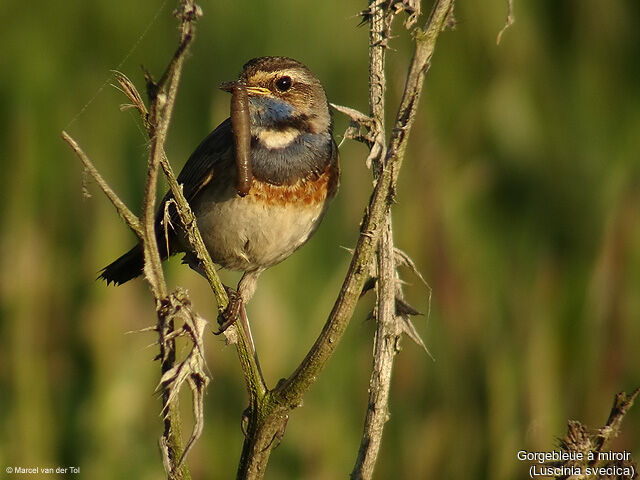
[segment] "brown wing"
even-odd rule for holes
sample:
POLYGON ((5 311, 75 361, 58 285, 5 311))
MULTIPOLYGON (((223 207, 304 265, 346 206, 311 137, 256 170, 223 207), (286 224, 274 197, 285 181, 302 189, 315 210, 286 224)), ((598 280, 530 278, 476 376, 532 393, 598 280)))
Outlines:
POLYGON ((191 155, 185 164, 177 179, 178 183, 183 185, 183 191, 187 200, 191 201, 200 190, 211 181, 215 173, 216 168, 228 160, 233 147, 231 125, 230 119, 226 119, 213 131, 205 138, 191 155))

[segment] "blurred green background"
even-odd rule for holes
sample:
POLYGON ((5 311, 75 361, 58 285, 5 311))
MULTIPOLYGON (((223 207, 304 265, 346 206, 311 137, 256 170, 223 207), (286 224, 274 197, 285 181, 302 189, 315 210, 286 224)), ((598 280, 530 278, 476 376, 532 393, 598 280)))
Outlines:
MULTIPOLYGON (((516 461, 517 450, 551 450, 565 431, 567 419, 579 419, 593 428, 605 423, 614 394, 640 385, 640 28, 640 1, 515 0, 516 22, 497 47, 495 39, 506 18, 506 2, 457 2, 457 29, 441 35, 403 169, 394 214, 396 244, 410 254, 433 288, 432 317, 416 321, 436 362, 407 340, 397 360, 388 422, 376 478, 524 479, 529 465, 516 461)), ((141 63, 159 76, 177 41, 172 2, 106 0, 67 2, 5 0, 0 7, 3 21, 0 86, 0 470, 7 466, 78 466, 84 479, 161 479, 163 471, 156 442, 161 430, 159 399, 152 394, 159 377, 154 334, 124 334, 154 324, 152 298, 141 280, 114 289, 94 281, 97 271, 131 246, 133 238, 102 194, 90 183, 91 199, 83 199, 81 165, 59 137, 63 127, 75 136, 107 179, 135 211, 140 206, 146 155, 145 138, 134 114, 117 109, 125 98, 111 86, 110 68, 122 70, 142 88, 141 63)), ((332 101, 367 111, 367 27, 356 28, 364 1, 302 2, 291 0, 248 2, 201 0, 204 13, 185 70, 167 149, 177 170, 198 142, 228 114, 229 98, 216 85, 235 77, 247 59, 269 53, 301 59, 320 77, 332 101)), ((363 146, 347 142, 341 148, 343 171, 341 191, 317 235, 296 255, 264 274, 249 311, 265 374, 271 385, 290 373, 318 334, 335 297, 350 258, 340 246, 353 247, 371 183, 363 146)), ((273 454, 267 479, 345 479, 355 460, 366 404, 373 326, 367 318, 372 298, 363 299, 333 360, 289 422, 286 438, 273 454)), ((233 478, 241 447, 240 416, 247 402, 234 350, 208 334, 207 353, 213 380, 206 396, 206 430, 189 459, 195 479, 233 478)), ((400 93, 412 49, 399 21, 388 58, 390 121, 400 93)), ((170 284, 188 287, 197 310, 213 322, 215 310, 206 282, 174 260, 166 265, 170 284)), ((614 448, 640 455, 640 406, 628 415, 614 448)), ((406 271, 408 300, 425 312, 428 292, 406 271)), ((343 133, 347 121, 336 115, 336 133, 343 133)), ((189 430, 188 395, 182 401, 189 430)), ((236 282, 237 275, 224 273, 226 282, 236 282)))

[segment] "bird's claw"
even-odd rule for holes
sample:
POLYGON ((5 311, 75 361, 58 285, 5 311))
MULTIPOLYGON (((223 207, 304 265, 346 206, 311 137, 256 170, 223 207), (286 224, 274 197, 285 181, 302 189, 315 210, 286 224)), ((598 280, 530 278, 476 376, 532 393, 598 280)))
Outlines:
POLYGON ((232 289, 225 286, 229 300, 229 302, 225 310, 221 312, 218 318, 219 327, 218 331, 214 332, 215 335, 219 335, 223 333, 232 325, 236 322, 239 316, 242 305, 242 298, 237 292, 232 289))

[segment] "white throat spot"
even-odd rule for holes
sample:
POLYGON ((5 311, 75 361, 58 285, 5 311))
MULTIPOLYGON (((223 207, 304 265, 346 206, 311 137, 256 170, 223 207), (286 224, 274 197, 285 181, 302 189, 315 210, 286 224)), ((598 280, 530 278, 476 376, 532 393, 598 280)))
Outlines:
POLYGON ((290 128, 283 130, 261 128, 256 132, 256 136, 261 143, 268 148, 273 149, 281 149, 288 146, 300 135, 300 131, 294 128, 290 128))

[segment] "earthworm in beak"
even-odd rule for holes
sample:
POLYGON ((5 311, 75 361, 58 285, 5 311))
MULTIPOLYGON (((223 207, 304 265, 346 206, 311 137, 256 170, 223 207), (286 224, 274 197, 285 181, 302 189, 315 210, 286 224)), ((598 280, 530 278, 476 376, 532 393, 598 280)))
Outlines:
POLYGON ((224 89, 232 93, 230 114, 235 150, 235 155, 237 171, 237 183, 236 188, 239 195, 244 196, 249 193, 252 181, 251 160, 251 138, 248 93, 246 87, 243 81, 238 81, 224 89))

